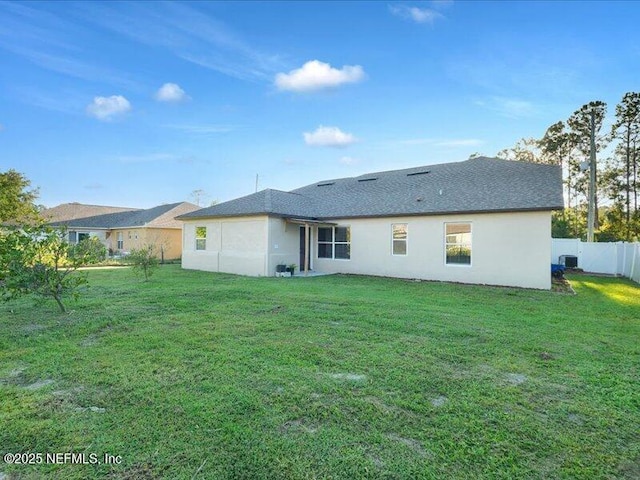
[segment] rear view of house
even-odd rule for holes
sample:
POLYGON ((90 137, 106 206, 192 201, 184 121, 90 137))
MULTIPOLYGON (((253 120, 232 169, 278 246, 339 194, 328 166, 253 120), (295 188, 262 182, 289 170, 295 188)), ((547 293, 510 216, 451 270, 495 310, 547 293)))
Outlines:
POLYGON ((183 268, 234 273, 257 276, 273 276, 278 264, 296 264, 299 269, 327 273, 346 273, 546 289, 550 288, 551 211, 563 208, 561 167, 482 157, 461 162, 366 174, 359 177, 320 181, 289 192, 268 189, 240 198, 179 216, 183 223, 183 268))

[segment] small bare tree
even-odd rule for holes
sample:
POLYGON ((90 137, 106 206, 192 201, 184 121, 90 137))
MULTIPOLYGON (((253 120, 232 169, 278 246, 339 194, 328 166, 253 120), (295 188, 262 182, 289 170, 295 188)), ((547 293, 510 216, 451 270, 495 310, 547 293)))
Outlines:
POLYGON ((153 274, 159 263, 155 253, 155 246, 151 244, 147 244, 137 249, 132 249, 127 258, 132 264, 134 272, 138 274, 143 274, 145 281, 148 281, 153 274))

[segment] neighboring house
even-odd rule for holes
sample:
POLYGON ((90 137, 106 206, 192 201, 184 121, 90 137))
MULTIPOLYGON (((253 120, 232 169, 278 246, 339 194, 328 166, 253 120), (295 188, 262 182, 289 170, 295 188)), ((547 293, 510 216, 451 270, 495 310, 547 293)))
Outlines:
POLYGON ((162 205, 148 209, 124 211, 55 222, 50 223, 54 226, 65 226, 68 230, 68 238, 70 243, 76 243, 89 236, 96 237, 114 254, 128 253, 131 249, 138 248, 151 243, 157 247, 157 255, 167 259, 179 258, 182 250, 182 222, 175 220, 175 217, 199 209, 196 205, 186 202, 180 202, 171 204, 162 205))
POLYGON ((394 277, 550 289, 551 211, 563 208, 561 168, 557 166, 536 164, 481 157, 461 162, 366 174, 358 177, 322 181, 288 192, 267 189, 256 193, 177 217, 184 222, 182 263, 183 268, 261 276, 273 276, 278 264, 297 264, 299 269, 325 273, 365 274, 394 277))

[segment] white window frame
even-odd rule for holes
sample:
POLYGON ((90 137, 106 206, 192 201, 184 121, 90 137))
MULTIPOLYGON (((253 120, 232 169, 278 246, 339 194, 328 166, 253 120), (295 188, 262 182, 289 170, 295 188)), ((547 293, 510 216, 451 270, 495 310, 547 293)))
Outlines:
POLYGON ((472 222, 468 221, 458 221, 454 222, 444 222, 444 260, 445 266, 450 267, 461 267, 468 268, 473 265, 473 226, 472 222), (447 241, 447 225, 469 225, 469 234, 470 238, 468 242, 459 242, 451 243, 447 241), (470 258, 469 263, 449 263, 447 260, 447 246, 468 246, 470 253, 470 258))
POLYGON ((347 261, 351 261, 351 236, 350 225, 337 225, 339 226, 325 227, 318 227, 318 231, 321 228, 326 228, 331 230, 331 241, 320 241, 319 231, 317 236, 318 240, 317 242, 318 246, 317 251, 317 258, 321 260, 323 259, 328 260, 347 261), (349 258, 336 258, 336 245, 349 245, 349 258), (343 228, 347 229, 347 235, 348 241, 336 241, 336 228, 343 228), (331 245, 331 257, 319 257, 320 247, 321 243, 323 245, 331 245))
POLYGON ((408 223, 395 223, 391 224, 391 252, 392 256, 397 256, 404 257, 408 255, 408 223), (395 226, 405 226, 405 239, 395 239, 395 226), (395 253, 394 247, 396 242, 405 242, 405 253, 395 253))
POLYGON ((195 227, 195 250, 198 251, 206 251, 207 230, 206 226, 201 225, 195 227), (204 237, 198 237, 198 230, 200 229, 204 229, 204 237), (202 248, 199 248, 199 241, 203 241, 202 248))

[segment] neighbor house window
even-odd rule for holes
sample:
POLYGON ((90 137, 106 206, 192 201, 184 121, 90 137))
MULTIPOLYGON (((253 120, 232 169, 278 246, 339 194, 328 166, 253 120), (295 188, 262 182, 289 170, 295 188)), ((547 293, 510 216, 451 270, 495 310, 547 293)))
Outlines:
POLYGON ((90 235, 89 233, 78 233, 77 236, 78 243, 85 239, 87 239, 91 236, 90 235))
POLYGON ((196 227, 196 250, 206 250, 206 240, 207 228, 203 226, 199 226, 201 227, 196 227))
POLYGON ((122 250, 124 248, 123 243, 123 234, 122 232, 118 232, 117 235, 117 248, 118 250, 122 250))
POLYGON ((350 259, 350 246, 351 242, 350 237, 350 227, 318 227, 318 258, 341 259, 350 259))
POLYGON ((471 223, 447 223, 445 226, 445 240, 446 264, 455 265, 471 265, 472 243, 472 236, 471 223))
POLYGON ((407 255, 407 249, 408 226, 405 222, 404 224, 392 224, 392 255, 407 255))

